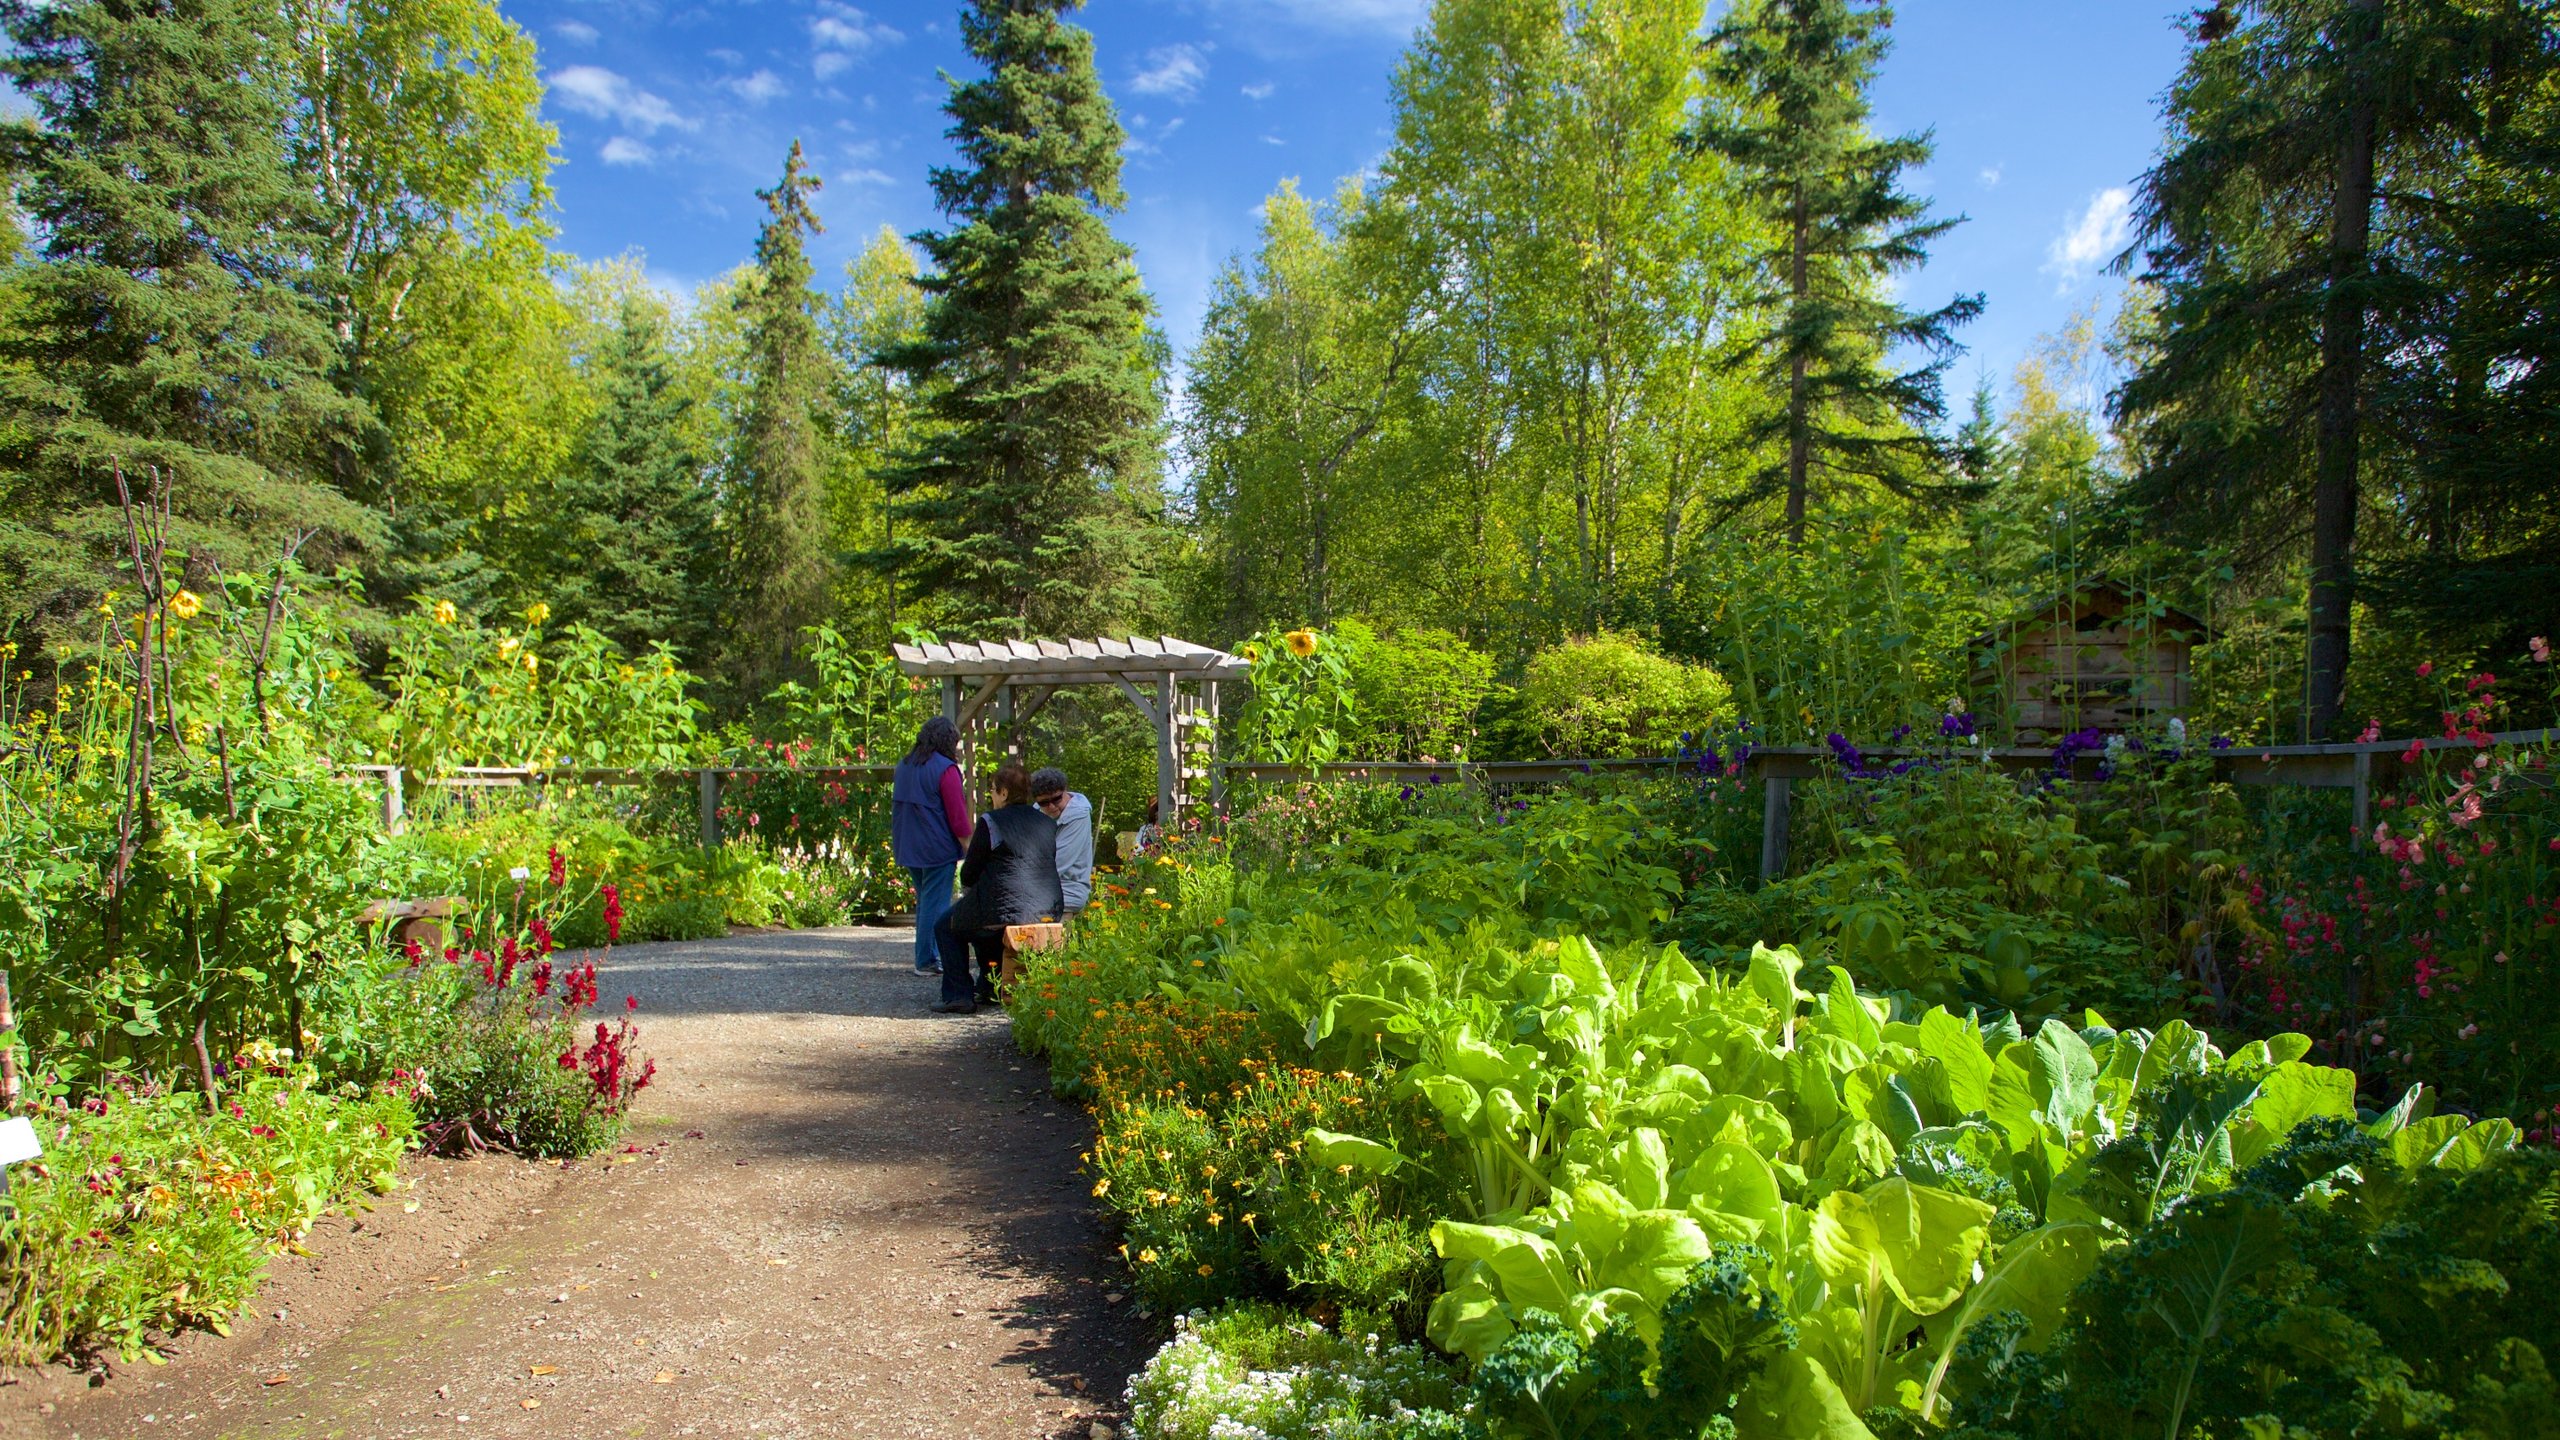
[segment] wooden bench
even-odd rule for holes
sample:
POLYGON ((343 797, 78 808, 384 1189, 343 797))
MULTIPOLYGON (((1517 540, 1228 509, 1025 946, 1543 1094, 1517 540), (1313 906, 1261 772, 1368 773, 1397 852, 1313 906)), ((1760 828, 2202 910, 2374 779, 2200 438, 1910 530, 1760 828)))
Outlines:
POLYGON ((1055 950, 1064 944, 1065 926, 1056 922, 1008 926, 1004 928, 1002 954, 998 975, 1000 983, 1010 985, 1016 978, 1019 968, 1018 956, 1024 953, 1055 950))

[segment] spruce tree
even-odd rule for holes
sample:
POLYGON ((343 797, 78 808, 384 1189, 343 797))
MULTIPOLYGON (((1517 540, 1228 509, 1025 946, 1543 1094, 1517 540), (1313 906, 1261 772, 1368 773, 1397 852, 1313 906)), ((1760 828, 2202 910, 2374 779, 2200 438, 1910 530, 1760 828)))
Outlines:
MULTIPOLYGON (((2497 265, 2439 267, 2428 232, 2463 221, 2466 161, 2506 147, 2492 119, 2512 117, 2549 77, 2550 6, 2537 0, 2392 4, 2377 0, 2228 0, 2196 18, 2186 66, 2167 98, 2168 141, 2139 189, 2143 275, 2159 296, 2158 337, 2118 400, 2142 445, 2134 496, 2150 520, 2227 546, 2243 570, 2278 576, 2308 552, 2304 735, 2323 740, 2353 727, 2343 714, 2358 563, 2358 521, 2368 480, 2382 478, 2398 503, 2414 476, 2439 468, 2459 438, 2404 425, 2396 436, 2372 425, 2377 393, 2468 348, 2440 323, 2461 308, 2465 287, 2495 293, 2497 265)), ((2510 351, 2473 373, 2484 378, 2509 364, 2510 351)))
POLYGON ((737 299, 745 330, 748 389, 732 456, 731 651, 725 669, 736 703, 750 702, 790 675, 800 631, 826 618, 834 561, 825 546, 828 405, 833 386, 832 366, 820 334, 805 237, 823 229, 808 200, 822 182, 806 170, 802 147, 795 139, 779 184, 758 193, 771 211, 755 245, 756 274, 737 299))
POLYGON ((664 640, 692 667, 703 660, 714 615, 723 609, 708 464, 696 440, 695 399, 680 382, 670 350, 671 328, 663 306, 644 294, 626 293, 613 323, 603 330, 587 364, 599 405, 544 509, 549 522, 537 550, 546 563, 536 597, 552 604, 555 624, 586 623, 635 653, 664 640))
POLYGON ((1773 408, 1749 439, 1778 448, 1779 458, 1745 494, 1751 502, 1782 494, 1788 542, 1800 547, 1818 476, 1859 477, 1914 495, 1961 458, 1930 429, 1946 417, 1941 377, 1956 348, 1951 330, 1980 313, 1980 296, 1960 297, 1935 311, 1915 312, 1894 303, 1883 286, 1886 276, 1921 265, 1929 243, 1961 220, 1928 218, 1926 202, 1899 189, 1901 172, 1927 161, 1934 147, 1927 133, 1882 139, 1869 133, 1867 89, 1886 47, 1891 7, 1852 0, 1763 0, 1738 6, 1708 39, 1710 75, 1734 103, 1699 124, 1692 142, 1729 160, 1776 230, 1778 242, 1764 260, 1775 325, 1749 358, 1772 395, 1773 408), (1928 353, 1931 362, 1896 373, 1885 362, 1902 345, 1928 353))
POLYGON ((18 276, 16 322, 0 340, 0 382, 11 410, 8 510, 21 518, 0 533, 0 570, 13 573, 12 610, 63 619, 105 580, 124 541, 113 478, 119 467, 138 493, 155 470, 173 497, 172 549, 187 552, 186 579, 273 562, 278 542, 310 527, 353 538, 376 532, 376 516, 337 492, 326 477, 366 413, 330 383, 335 341, 321 308, 297 287, 313 248, 313 206, 286 164, 284 104, 260 79, 273 71, 269 12, 231 0, 9 0, 0 9, 12 46, 0 68, 34 104, 37 120, 8 134, 22 201, 43 239, 43 260, 18 276))
POLYGON ((1118 177, 1124 134, 1094 72, 1091 36, 1061 19, 1074 0, 974 0, 961 20, 966 48, 988 66, 986 79, 953 83, 945 106, 963 165, 934 169, 930 183, 953 228, 916 235, 936 269, 919 282, 930 296, 923 336, 882 356, 928 396, 926 425, 886 479, 898 502, 899 540, 875 559, 897 565, 903 590, 960 624, 1048 634, 1136 624, 1161 609, 1153 562, 1160 535, 1159 342, 1130 249, 1112 236, 1102 216, 1124 203, 1118 177))

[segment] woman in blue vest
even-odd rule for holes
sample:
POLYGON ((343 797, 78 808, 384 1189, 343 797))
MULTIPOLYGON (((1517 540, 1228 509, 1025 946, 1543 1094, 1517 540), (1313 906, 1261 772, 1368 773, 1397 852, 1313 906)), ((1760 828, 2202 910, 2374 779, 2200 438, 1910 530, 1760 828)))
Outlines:
POLYGON ((1001 959, 1003 931, 1007 926, 1057 921, 1064 908, 1057 862, 1057 822, 1033 804, 1028 774, 1020 763, 1008 761, 995 776, 995 806, 978 819, 959 873, 966 890, 937 927, 942 967, 942 1001, 933 1007, 939 1013, 967 1014, 996 999, 995 984, 1001 959), (973 978, 972 951, 978 963, 973 978))
POLYGON ((954 872, 969 840, 971 826, 963 781, 956 759, 960 735, 954 722, 937 715, 922 724, 913 748, 897 764, 893 780, 892 844, 894 861, 907 870, 917 894, 914 968, 918 974, 934 974, 940 967, 934 933, 954 901, 954 872))

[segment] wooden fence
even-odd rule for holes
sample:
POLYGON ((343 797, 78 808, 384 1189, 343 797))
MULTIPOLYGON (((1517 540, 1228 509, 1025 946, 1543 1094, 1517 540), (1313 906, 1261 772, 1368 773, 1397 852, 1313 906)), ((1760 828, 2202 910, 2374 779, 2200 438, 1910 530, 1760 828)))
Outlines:
MULTIPOLYGON (((2236 746, 2209 752, 2218 780, 2235 784, 2347 789, 2353 791, 2351 839, 2362 844, 2372 829, 2371 800, 2377 785, 2388 786, 2413 743, 2421 750, 2472 750, 2471 740, 2423 739, 2322 745, 2236 746)), ((1310 766, 1229 762, 1212 767, 1213 807, 1224 816, 1227 785, 1233 780, 1275 781, 1342 780, 1408 785, 1461 783, 1499 793, 1512 789, 1548 786, 1590 774, 1667 772, 1683 763, 1673 758, 1436 764, 1396 762, 1359 762, 1310 766)), ((1841 775, 1841 763, 1828 747, 1774 746, 1751 749, 1742 760, 1742 777, 1760 779, 1763 789, 1762 878, 1783 876, 1787 857, 1794 780, 1841 775)), ((2049 748, 1995 747, 1957 751, 1958 763, 1987 763, 2020 775, 2058 775, 2056 752, 2049 748)), ((1944 761, 1946 751, 1887 748, 1861 752, 1870 766, 1885 767, 1908 760, 1944 761)), ((2095 749, 2074 754, 2067 763, 2071 780, 2092 783, 2110 757, 2095 749)), ((2540 744, 2560 740, 2560 729, 2501 732, 2492 738, 2500 744, 2540 744)))
MULTIPOLYGON (((741 776, 784 774, 823 778, 863 777, 885 785, 896 768, 892 765, 852 764, 802 767, 721 767, 655 770, 600 768, 459 767, 448 774, 420 778, 420 783, 434 788, 464 791, 528 788, 559 784, 617 786, 641 785, 686 776, 693 777, 698 809, 700 842, 705 849, 717 849, 722 839, 719 811, 728 780, 741 776)), ((382 822, 386 833, 399 834, 406 828, 405 787, 408 777, 403 767, 382 765, 341 766, 345 773, 368 776, 380 789, 382 822)))

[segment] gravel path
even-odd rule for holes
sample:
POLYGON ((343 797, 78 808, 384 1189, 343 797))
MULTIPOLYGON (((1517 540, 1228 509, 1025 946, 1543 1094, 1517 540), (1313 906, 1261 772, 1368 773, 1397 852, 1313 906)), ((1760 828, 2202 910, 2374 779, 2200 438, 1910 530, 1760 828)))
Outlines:
MULTIPOLYGON (((505 1189, 515 1214, 382 1280, 337 1322, 310 1328, 261 1314, 262 1334, 190 1349, 164 1379, 133 1369, 60 1417, 61 1433, 189 1437, 422 1436, 1084 1437, 1146 1353, 1146 1329, 1114 1287, 1108 1245, 1076 1168, 1090 1129, 1081 1113, 1048 1097, 1043 1068, 1015 1053, 1001 1013, 960 1020, 926 1013, 936 981, 911 974, 908 931, 839 928, 618 949, 599 975, 608 998, 638 994, 644 1047, 660 1064, 621 1154, 564 1168, 475 1160, 540 1182, 505 1189)), ((375 1231, 426 1219, 385 1202, 375 1231)))

